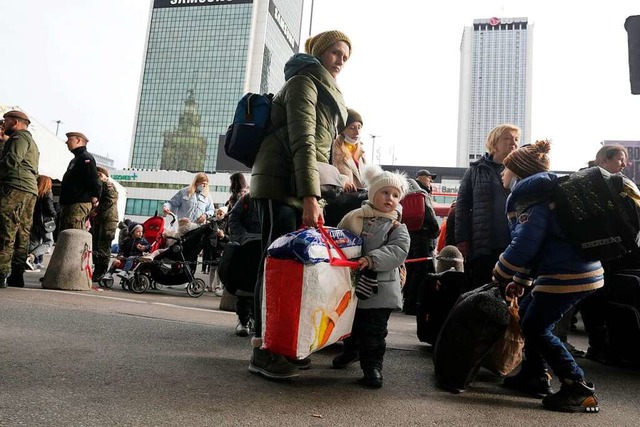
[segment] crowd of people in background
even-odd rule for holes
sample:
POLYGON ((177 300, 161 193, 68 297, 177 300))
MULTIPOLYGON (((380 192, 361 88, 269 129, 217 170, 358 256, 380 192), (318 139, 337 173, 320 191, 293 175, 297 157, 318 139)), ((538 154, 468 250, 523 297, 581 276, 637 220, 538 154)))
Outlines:
MULTIPOLYGON (((224 286, 216 271, 227 244, 242 246, 252 242, 261 247, 248 262, 258 265, 256 274, 239 285, 235 293, 238 337, 252 336, 249 372, 276 380, 297 377, 312 361, 288 359, 263 347, 262 291, 266 249, 280 236, 306 226, 336 225, 364 238, 356 288, 359 300, 351 337, 344 340, 342 352, 331 363, 340 370, 359 360, 364 387, 381 388, 388 320, 394 310, 415 314, 418 291, 425 276, 436 271, 434 262, 439 247, 455 245, 464 258, 466 275, 473 289, 492 282, 504 284, 511 293, 520 295, 534 285, 522 302, 520 310, 525 341, 525 360, 519 373, 504 380, 507 387, 545 398, 542 403, 552 410, 574 410, 588 399, 597 406, 594 388, 576 362, 577 353, 566 341, 561 319, 572 319, 575 308, 581 311, 589 337, 587 356, 599 360, 606 359, 602 310, 602 289, 608 266, 582 260, 564 238, 546 198, 540 197, 507 219, 506 212, 518 211, 518 201, 549 192, 558 178, 549 171, 549 140, 520 147, 521 130, 513 124, 499 124, 487 135, 485 155, 466 170, 455 201, 442 229, 432 207, 432 183, 438 176, 424 169, 411 178, 366 164, 360 136, 365 121, 357 111, 346 106, 336 80, 352 53, 350 37, 339 31, 326 31, 306 40, 304 53, 294 54, 284 67, 286 83, 273 99, 271 129, 259 148, 248 184, 242 172, 230 175, 230 196, 224 206, 214 206, 206 173, 196 173, 192 183, 178 191, 162 208, 178 218, 182 233, 215 220, 215 231, 203 244, 201 273, 211 276, 206 290, 222 296, 224 286), (402 221, 401 199, 412 191, 425 194, 425 215, 422 227, 409 231, 402 221), (401 289, 400 268, 408 258, 426 261, 407 265, 406 285, 401 289), (550 385, 550 368, 561 381, 561 389, 555 394, 550 385), (536 258, 537 276, 529 276, 527 268, 536 258), (580 287, 565 278, 583 275, 580 287)), ((36 271, 42 263, 42 256, 53 249, 53 230, 88 229, 92 233, 94 281, 119 269, 126 279, 137 259, 147 255, 151 248, 141 224, 120 220, 117 208, 118 195, 107 170, 98 166, 87 148, 88 138, 80 132, 67 133, 66 146, 74 155, 61 182, 58 214, 54 207, 51 177, 38 174, 39 150, 28 129, 30 119, 22 112, 13 110, 4 114, 0 163, 0 287, 24 286, 24 270, 36 271), (118 257, 112 261, 111 245, 119 229, 118 257)), ((623 146, 604 146, 591 162, 614 174, 623 172, 629 157, 623 146)))

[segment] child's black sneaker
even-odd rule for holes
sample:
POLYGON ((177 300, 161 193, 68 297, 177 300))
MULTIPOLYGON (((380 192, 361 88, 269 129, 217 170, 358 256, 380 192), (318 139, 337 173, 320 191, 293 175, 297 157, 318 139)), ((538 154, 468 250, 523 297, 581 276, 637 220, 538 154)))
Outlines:
POLYGON ((534 397, 541 398, 554 392, 551 386, 551 378, 550 374, 546 373, 541 376, 533 376, 521 370, 519 373, 514 376, 505 378, 503 385, 507 388, 521 392, 534 397))
POLYGON ((587 383, 575 381, 567 381, 562 383, 561 388, 558 392, 546 396, 542 401, 545 408, 550 410, 564 412, 578 412, 595 413, 599 412, 598 399, 595 393, 595 389, 592 383, 587 383))

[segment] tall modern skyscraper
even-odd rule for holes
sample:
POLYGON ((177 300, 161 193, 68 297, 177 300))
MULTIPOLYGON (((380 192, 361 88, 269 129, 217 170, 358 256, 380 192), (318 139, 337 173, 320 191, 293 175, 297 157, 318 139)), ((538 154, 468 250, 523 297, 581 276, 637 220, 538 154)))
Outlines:
POLYGON ((532 54, 532 41, 533 25, 528 22, 527 18, 493 18, 474 20, 472 27, 465 27, 461 45, 461 56, 457 153, 456 167, 465 167, 482 156, 485 151, 484 146, 488 132, 497 125, 507 123, 518 125, 522 130, 521 143, 529 142, 531 122, 532 54))
POLYGON ((212 172, 216 170, 219 137, 224 134, 232 119, 237 102, 245 92, 276 92, 284 83, 284 64, 299 48, 303 6, 303 0, 152 0, 150 22, 130 158, 130 167, 146 169, 171 169, 212 172))

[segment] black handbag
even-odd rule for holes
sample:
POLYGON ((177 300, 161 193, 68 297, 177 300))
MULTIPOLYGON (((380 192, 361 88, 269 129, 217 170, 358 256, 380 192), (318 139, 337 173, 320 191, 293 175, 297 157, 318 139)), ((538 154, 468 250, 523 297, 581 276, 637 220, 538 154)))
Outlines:
POLYGON ((226 290, 234 296, 238 290, 248 293, 253 293, 255 286, 261 259, 261 243, 260 239, 246 241, 242 245, 237 242, 230 242, 226 245, 219 263, 217 271, 221 281, 224 285, 226 290))

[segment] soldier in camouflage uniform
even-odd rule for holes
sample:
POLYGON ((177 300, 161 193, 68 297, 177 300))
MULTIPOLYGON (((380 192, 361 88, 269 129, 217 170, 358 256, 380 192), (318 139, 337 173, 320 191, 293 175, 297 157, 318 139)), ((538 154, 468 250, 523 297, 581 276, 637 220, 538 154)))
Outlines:
POLYGON ((86 230, 85 225, 91 210, 98 207, 101 187, 101 183, 98 178, 95 159, 87 150, 88 137, 79 132, 68 132, 66 141, 67 147, 74 155, 63 177, 61 188, 60 201, 61 209, 59 219, 59 230, 72 229, 86 230))
POLYGON ((39 150, 33 139, 31 134, 27 129, 30 123, 29 118, 21 111, 13 110, 4 114, 4 132, 9 138, 3 145, 0 154, 0 288, 4 288, 8 285, 20 287, 24 286, 23 274, 26 267, 26 260, 28 252, 29 238, 37 192, 36 178, 38 174, 39 150))
POLYGON ((9 139, 9 136, 5 135, 4 130, 4 119, 0 119, 0 154, 1 152, 5 141, 9 139))
POLYGON ((92 235, 93 257, 94 268, 93 277, 93 281, 99 281, 100 277, 107 271, 109 263, 111 251, 111 244, 114 239, 118 223, 118 213, 117 209, 118 193, 114 185, 109 180, 109 171, 99 166, 98 165, 97 170, 102 187, 98 207, 92 211, 92 227, 90 231, 92 235))

